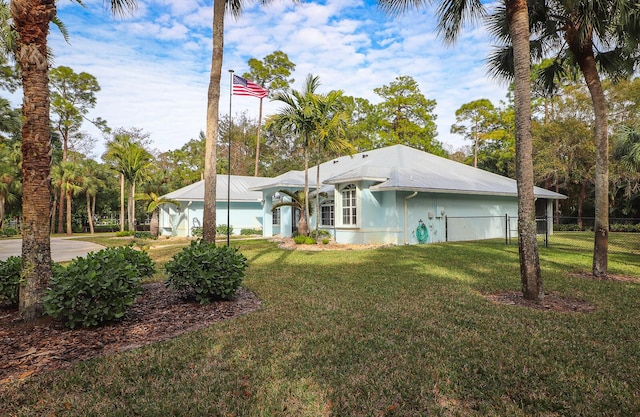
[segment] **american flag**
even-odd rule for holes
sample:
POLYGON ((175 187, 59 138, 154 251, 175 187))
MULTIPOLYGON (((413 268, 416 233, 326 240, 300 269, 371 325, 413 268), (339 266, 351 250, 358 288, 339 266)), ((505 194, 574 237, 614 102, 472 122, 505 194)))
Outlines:
POLYGON ((263 98, 267 96, 269 92, 268 90, 253 82, 247 80, 243 78, 233 74, 233 94, 241 96, 251 96, 261 98, 263 98))

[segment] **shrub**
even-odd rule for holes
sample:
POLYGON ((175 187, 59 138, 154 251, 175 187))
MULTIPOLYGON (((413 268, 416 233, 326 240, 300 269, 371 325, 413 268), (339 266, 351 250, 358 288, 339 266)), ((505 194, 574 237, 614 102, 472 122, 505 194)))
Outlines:
POLYGON ((191 232, 192 232, 192 236, 198 237, 202 237, 203 235, 203 228, 201 227, 192 227, 191 232))
POLYGON ((21 257, 11 256, 5 261, 0 261, 0 302, 5 302, 12 306, 16 306, 18 303, 20 279, 21 274, 22 262, 21 257))
POLYGON ((322 243, 326 245, 327 244, 331 241, 330 240, 329 238, 323 238, 322 241, 322 243))
POLYGON ((329 238, 332 236, 330 232, 326 230, 318 229, 320 230, 312 230, 310 233, 310 237, 314 238, 315 239, 319 239, 325 237, 329 238))
POLYGON ((228 226, 225 224, 221 224, 216 227, 216 233, 220 235, 225 235, 234 233, 233 232, 233 226, 228 226))
POLYGON ((124 230, 126 231, 119 231, 115 233, 115 236, 118 237, 125 237, 132 236, 136 233, 133 231, 128 231, 124 230))
POLYGON ((213 300, 227 300, 233 298, 244 276, 246 267, 246 257, 235 248, 224 246, 217 247, 214 243, 208 243, 198 239, 175 255, 165 266, 168 276, 165 282, 166 286, 179 292, 184 296, 194 296, 199 303, 206 304, 213 300))
POLYGON ((81 257, 75 258, 65 269, 61 268, 55 271, 53 278, 44 298, 45 311, 53 317, 64 321, 67 326, 73 328, 77 325, 88 327, 97 325, 107 321, 122 318, 128 309, 142 292, 142 288, 140 284, 140 274, 137 268, 139 260, 133 261, 137 264, 130 263, 129 259, 139 256, 129 253, 134 249, 123 247, 104 249, 98 252, 91 252, 85 258, 81 257))
POLYGON ((310 237, 305 237, 304 243, 307 244, 315 244, 317 243, 316 239, 313 238, 309 236, 310 237))
POLYGON ((554 231, 582 231, 582 230, 579 225, 575 224, 554 224, 553 227, 554 231))
POLYGON ((136 250, 129 246, 124 246, 117 249, 124 255, 125 261, 134 266, 138 273, 139 277, 147 277, 153 275, 155 271, 155 263, 150 257, 146 251, 136 250))
POLYGON ((150 231, 137 231, 132 235, 136 238, 141 239, 152 239, 152 236, 150 231))
POLYGON ((0 235, 7 237, 10 237, 18 235, 18 230, 12 227, 5 227, 4 229, 0 230, 0 235))
POLYGON ((256 229, 241 229, 240 235, 262 235, 262 230, 256 229))
POLYGON ((296 235, 298 236, 294 236, 293 239, 296 244, 301 244, 305 243, 306 239, 306 236, 302 235, 296 235))

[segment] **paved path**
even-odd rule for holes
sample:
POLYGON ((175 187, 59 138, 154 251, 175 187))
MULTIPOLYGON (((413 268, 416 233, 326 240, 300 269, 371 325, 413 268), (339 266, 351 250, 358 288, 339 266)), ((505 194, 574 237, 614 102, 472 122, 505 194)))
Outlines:
MULTIPOLYGON (((101 250, 104 246, 89 242, 74 239, 59 237, 51 238, 51 243, 52 259, 57 262, 62 262, 69 261, 79 256, 84 256, 89 252, 101 250)), ((21 256, 22 239, 4 239, 0 241, 0 260, 5 260, 11 256, 21 256)))

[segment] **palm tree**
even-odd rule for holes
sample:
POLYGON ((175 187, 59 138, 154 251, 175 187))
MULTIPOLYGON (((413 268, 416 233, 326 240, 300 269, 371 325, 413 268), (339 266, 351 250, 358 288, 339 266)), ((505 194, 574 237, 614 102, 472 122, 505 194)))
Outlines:
MULTIPOLYGON (((539 260, 536 232, 533 165, 532 158, 532 143, 531 106, 529 24, 527 0, 504 0, 504 7, 509 38, 513 46, 514 78, 514 99, 516 118, 516 171, 518 195, 518 231, 521 279, 523 296, 528 299, 541 300, 544 295, 539 260)), ((438 2, 439 6, 437 13, 439 17, 438 30, 447 42, 454 42, 464 24, 482 17, 487 14, 481 0, 448 0, 438 2)), ((423 6, 430 2, 423 0, 378 0, 380 5, 389 12, 399 12, 423 6)))
MULTIPOLYGON (((312 144, 313 134, 317 132, 319 122, 318 103, 318 95, 315 93, 319 85, 319 77, 309 74, 306 79, 304 89, 300 91, 294 90, 290 92, 280 92, 274 96, 273 100, 282 102, 286 105, 268 120, 267 125, 272 126, 280 130, 286 130, 298 136, 304 149, 304 158, 305 176, 304 195, 309 195, 309 181, 308 177, 309 159, 309 149, 312 144)), ((308 201, 306 201, 305 206, 300 219, 298 232, 303 235, 307 235, 309 231, 308 220, 310 215, 310 211, 308 201)))
POLYGON ((88 223, 91 234, 94 234, 94 224, 96 197, 99 189, 104 187, 104 181, 99 177, 100 167, 96 161, 90 159, 83 161, 82 165, 83 175, 82 188, 85 193, 86 199, 88 223))
MULTIPOLYGON (((288 201, 282 199, 277 203, 273 205, 271 210, 274 211, 279 208, 284 206, 293 208, 298 210, 302 213, 308 209, 312 215, 313 213, 313 205, 311 205, 309 200, 318 200, 321 198, 326 197, 326 194, 320 193, 315 193, 308 199, 306 198, 307 194, 302 190, 293 191, 283 190, 277 191, 284 196, 288 197, 288 201)), ((302 235, 299 228, 303 225, 306 225, 302 215, 298 222, 298 234, 302 235)))
MULTIPOLYGON (((343 92, 340 90, 335 90, 317 97, 316 105, 318 114, 315 136, 317 158, 316 175, 316 192, 320 191, 320 164, 326 151, 339 154, 346 153, 351 154, 356 150, 353 146, 346 138, 346 128, 349 118, 343 98, 343 92)), ((315 212, 319 213, 320 198, 315 198, 315 212)), ((315 217, 315 230, 318 231, 319 225, 319 216, 315 217)))
POLYGON ((613 154, 613 157, 620 161, 621 165, 630 172, 636 172, 640 173, 640 126, 623 126, 616 136, 615 146, 613 154))
POLYGON ((146 210, 147 213, 152 213, 152 216, 150 226, 150 233, 153 238, 157 238, 159 234, 159 207, 165 204, 171 204, 175 205, 179 208, 181 204, 177 201, 172 199, 168 199, 158 195, 153 192, 148 193, 140 193, 136 195, 136 200, 144 201, 148 203, 146 210))
MULTIPOLYGON (((16 58, 21 70, 21 74, 24 100, 22 108, 23 120, 22 130, 23 178, 23 243, 22 247, 23 277, 21 281, 19 303, 21 316, 26 320, 34 319, 42 315, 44 311, 42 297, 51 277, 50 222, 49 224, 51 190, 50 179, 51 155, 50 136, 48 65, 47 39, 50 22, 55 21, 56 15, 56 2, 52 0, 11 0, 10 9, 14 27, 18 35, 16 45, 17 49, 16 58)), ((114 12, 121 12, 134 9, 136 0, 111 0, 109 4, 114 12)))

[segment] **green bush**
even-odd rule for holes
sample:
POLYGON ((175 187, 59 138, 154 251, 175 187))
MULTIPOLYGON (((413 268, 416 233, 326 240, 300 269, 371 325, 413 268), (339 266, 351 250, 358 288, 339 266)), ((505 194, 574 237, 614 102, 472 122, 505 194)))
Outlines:
POLYGON ((10 237, 18 235, 18 230, 12 227, 6 227, 1 230, 0 231, 0 235, 7 237, 10 237))
POLYGON ((0 303, 7 303, 12 306, 16 306, 18 303, 20 279, 21 274, 22 262, 21 257, 11 256, 5 261, 0 261, 0 303))
POLYGON ((553 230, 556 231, 582 231, 582 229, 576 224, 554 224, 553 226, 553 230))
POLYGON ((306 236, 302 235, 296 235, 298 236, 294 236, 293 239, 296 244, 301 244, 305 243, 306 239, 306 236))
POLYGON ((175 255, 165 266, 168 276, 165 282, 166 286, 179 292, 184 296, 194 296, 199 303, 206 304, 213 300, 227 300, 233 298, 244 277, 246 266, 246 257, 235 248, 224 246, 217 247, 214 243, 208 243, 198 239, 175 255))
POLYGON ((262 235, 262 230, 256 229, 241 229, 240 235, 262 235))
POLYGON ((192 232, 192 236, 197 237, 202 237, 203 235, 203 228, 201 227, 192 227, 191 232, 192 232))
POLYGON ((152 236, 150 231, 137 231, 132 235, 136 238, 141 239, 152 239, 152 236))
POLYGON ((123 237, 134 236, 135 232, 133 231, 128 231, 124 230, 126 231, 119 231, 115 233, 115 236, 118 237, 123 237))
POLYGON ((138 273, 139 277, 147 277, 153 275, 155 272, 155 263, 150 257, 146 251, 141 250, 137 250, 132 247, 128 246, 127 246, 117 248, 123 254, 126 261, 127 262, 135 267, 138 273))
POLYGON ((305 244, 315 244, 317 243, 316 239, 313 238, 309 236, 310 237, 306 237, 304 241, 305 244))
POLYGON ((631 224, 623 224, 617 223, 611 225, 610 230, 612 232, 640 232, 640 223, 635 225, 631 224))
POLYGON ((324 237, 331 238, 332 236, 330 232, 326 230, 318 229, 320 230, 312 230, 310 233, 310 237, 311 237, 317 240, 324 237))
POLYGON ((233 232, 233 226, 228 226, 225 224, 221 224, 216 227, 216 233, 220 235, 225 235, 234 233, 233 232))
POLYGON ((326 245, 327 244, 331 241, 330 240, 329 238, 323 238, 322 241, 322 243, 326 245))
POLYGON ((45 311, 52 317, 63 320, 68 327, 73 328, 78 325, 86 327, 94 326, 110 320, 119 319, 123 317, 128 309, 142 292, 140 281, 141 275, 137 266, 147 263, 132 253, 133 249, 125 247, 117 247, 89 253, 86 258, 80 257, 76 258, 65 268, 61 268, 56 271, 44 298, 45 311))

